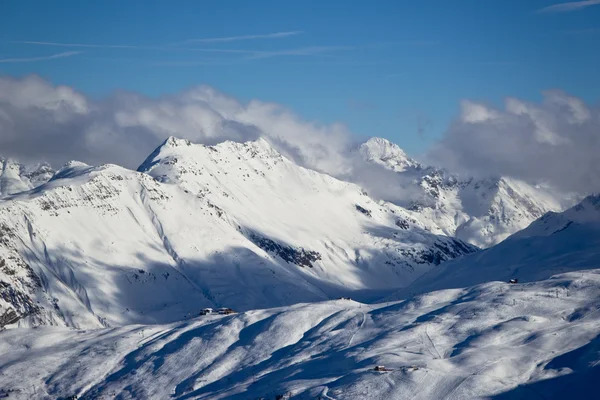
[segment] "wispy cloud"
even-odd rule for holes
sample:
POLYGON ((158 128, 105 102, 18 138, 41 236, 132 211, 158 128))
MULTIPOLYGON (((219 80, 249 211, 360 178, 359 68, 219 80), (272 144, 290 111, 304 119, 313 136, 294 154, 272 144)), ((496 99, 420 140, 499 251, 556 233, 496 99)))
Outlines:
POLYGON ((558 13, 574 11, 583 9, 592 6, 596 5, 600 5, 600 0, 586 0, 584 1, 576 1, 556 4, 539 9, 538 12, 545 13, 558 13))
POLYGON ((33 57, 15 58, 10 58, 0 59, 0 63, 20 63, 35 62, 56 59, 69 57, 83 53, 78 51, 69 51, 46 56, 33 57))
POLYGON ((183 47, 175 46, 147 46, 125 45, 89 44, 39 41, 13 41, 12 43, 31 45, 59 47, 82 48, 141 50, 153 50, 177 52, 200 52, 222 54, 240 55, 247 56, 245 59, 263 59, 281 56, 310 56, 342 50, 349 50, 354 48, 350 46, 311 46, 298 48, 274 50, 231 49, 213 48, 208 47, 206 48, 183 47))
POLYGON ((354 48, 351 46, 311 46, 307 47, 292 49, 287 49, 271 51, 256 51, 252 57, 250 58, 255 59, 268 58, 280 56, 310 56, 322 54, 326 54, 332 52, 344 50, 351 50, 354 48))
POLYGON ((81 48, 92 48, 115 49, 141 49, 145 50, 150 49, 160 49, 165 47, 157 46, 146 46, 124 45, 117 45, 95 44, 68 43, 57 42, 36 41, 12 41, 9 43, 19 44, 36 45, 43 46, 81 48))
POLYGON ((167 46, 152 46, 139 45, 99 44, 70 43, 39 41, 13 41, 9 43, 43 46, 58 47, 81 48, 110 49, 139 50, 154 50, 177 51, 186 51, 207 52, 220 53, 243 54, 250 54, 261 53, 260 51, 237 49, 200 48, 187 48, 167 46))
POLYGON ((232 65, 237 64, 244 60, 169 60, 167 61, 154 61, 149 63, 150 66, 155 67, 187 67, 204 66, 227 65, 232 65))
POLYGON ((176 44, 206 43, 217 43, 239 41, 261 39, 273 39, 282 38, 299 35, 303 33, 303 31, 289 31, 285 32, 279 32, 264 34, 245 35, 237 36, 210 38, 190 39, 176 44))

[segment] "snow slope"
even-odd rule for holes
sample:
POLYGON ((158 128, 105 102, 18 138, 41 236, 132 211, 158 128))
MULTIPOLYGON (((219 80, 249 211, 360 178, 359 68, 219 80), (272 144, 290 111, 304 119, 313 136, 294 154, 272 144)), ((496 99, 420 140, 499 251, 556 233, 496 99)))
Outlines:
POLYGON ((275 399, 277 395, 291 394, 294 399, 496 399, 526 399, 596 398, 600 358, 600 269, 560 275, 545 281, 515 285, 492 282, 468 288, 433 292, 403 301, 385 304, 367 305, 348 300, 329 301, 265 310, 257 310, 231 316, 206 316, 166 325, 141 325, 86 331, 78 331, 54 327, 0 331, 0 389, 16 399, 65 398, 76 394, 81 399, 275 399), (385 365, 391 371, 377 372, 372 369, 377 365, 385 365))
POLYGON ((13 324, 24 326, 47 324, 84 328, 173 322, 199 312, 200 308, 225 306, 245 310, 329 299, 350 293, 366 300, 406 285, 441 262, 476 250, 456 239, 429 233, 402 208, 372 199, 358 186, 300 167, 280 155, 263 140, 243 144, 227 142, 214 146, 193 145, 187 141, 170 138, 135 172, 113 165, 93 167, 75 161, 64 166, 49 182, 33 190, 9 196, 0 201, 0 325, 13 324))
POLYGON ((600 264, 600 196, 593 195, 586 198, 579 204, 561 213, 548 213, 525 229, 513 235, 501 243, 491 248, 455 261, 450 261, 439 266, 412 283, 410 287, 400 291, 397 295, 402 297, 409 293, 424 292, 440 289, 461 287, 496 280, 506 281, 514 277, 522 281, 533 281, 547 278, 557 273, 595 268, 600 264))
POLYGON ((575 195, 559 193, 544 185, 533 186, 519 180, 507 177, 473 178, 463 178, 439 168, 425 166, 410 158, 396 145, 382 138, 372 138, 360 146, 359 152, 367 161, 375 163, 398 173, 398 184, 404 186, 406 191, 413 194, 398 204, 414 212, 413 218, 419 220, 446 235, 453 236, 482 248, 490 247, 500 242, 513 233, 525 228, 533 221, 550 211, 561 211, 573 204, 575 195))

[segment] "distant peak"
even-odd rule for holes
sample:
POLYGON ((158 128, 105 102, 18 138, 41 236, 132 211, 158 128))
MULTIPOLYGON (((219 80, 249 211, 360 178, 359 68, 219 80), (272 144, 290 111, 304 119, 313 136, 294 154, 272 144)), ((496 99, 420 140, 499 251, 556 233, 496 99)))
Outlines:
POLYGON ((83 162, 81 162, 76 160, 72 160, 67 162, 66 162, 61 169, 61 170, 67 168, 85 167, 89 167, 89 165, 83 162))
POLYGON ((384 158, 392 156, 408 158, 405 152, 397 145, 393 143, 386 139, 378 137, 373 137, 368 140, 361 145, 360 148, 363 153, 366 153, 374 158, 384 158))
MULTIPOLYGON (((249 152, 257 154, 263 154, 269 157, 281 157, 281 154, 272 146, 268 140, 261 138, 244 142, 240 142, 231 140, 226 140, 213 145, 197 143, 193 143, 187 139, 182 139, 171 136, 155 149, 137 169, 138 172, 147 173, 164 159, 171 157, 176 157, 182 160, 191 157, 200 157, 203 151, 208 150, 210 155, 214 155, 219 153, 236 154, 244 154, 249 152), (193 150, 188 153, 187 148, 193 150)), ((207 158, 211 159, 212 156, 207 158)))
POLYGON ((181 139, 173 136, 169 136, 163 143, 160 147, 174 147, 189 146, 193 145, 191 141, 187 139, 181 139))
POLYGON ((593 194, 586 197, 576 206, 573 208, 577 211, 587 210, 596 212, 600 212, 600 194, 593 194))
POLYGON ((386 168, 398 171, 402 171, 408 168, 420 167, 419 163, 411 158, 397 145, 384 138, 377 137, 373 137, 359 146, 359 151, 367 161, 384 165, 386 168))
POLYGON ((387 139, 379 137, 370 137, 364 144, 371 145, 386 146, 395 147, 399 149, 400 149, 400 147, 387 139))
POLYGON ((90 170, 94 168, 83 162, 72 160, 64 164, 54 175, 51 179, 52 181, 55 180, 71 177, 90 170))

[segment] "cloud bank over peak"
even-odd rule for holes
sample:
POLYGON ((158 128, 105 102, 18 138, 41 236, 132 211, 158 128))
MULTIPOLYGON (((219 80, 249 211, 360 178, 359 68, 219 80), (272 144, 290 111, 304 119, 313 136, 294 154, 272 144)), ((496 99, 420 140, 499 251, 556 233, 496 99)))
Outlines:
POLYGON ((560 91, 547 91, 541 103, 532 103, 513 98, 506 99, 504 110, 477 103, 463 101, 460 116, 451 126, 442 140, 438 142, 430 152, 428 158, 453 170, 484 175, 502 175, 515 177, 533 183, 548 182, 563 190, 588 193, 600 190, 600 109, 586 105, 584 101, 560 91))
POLYGON ((350 172, 351 167, 344 155, 353 143, 353 136, 342 124, 322 125, 305 121, 281 105, 254 100, 245 104, 208 86, 199 86, 180 93, 154 98, 130 92, 118 92, 97 102, 67 86, 56 86, 36 76, 29 76, 21 79, 0 77, 0 145, 3 155, 26 161, 45 160, 55 165, 61 164, 71 159, 79 159, 90 164, 115 163, 135 169, 156 146, 170 136, 185 138, 198 143, 213 144, 227 140, 242 141, 255 140, 262 136, 272 143, 284 154, 305 166, 336 175, 350 172))
MULTIPOLYGON (((76 159, 91 164, 114 163, 135 169, 166 137, 174 136, 205 144, 214 144, 227 140, 239 142, 264 138, 283 154, 303 166, 359 183, 376 196, 388 200, 407 199, 399 175, 367 161, 356 149, 358 139, 343 124, 321 124, 304 120, 288 109, 278 104, 254 100, 244 103, 209 86, 198 86, 182 92, 154 98, 131 92, 118 92, 100 100, 94 100, 70 87, 54 85, 36 76, 20 78, 0 77, 0 154, 27 162, 47 161, 57 167, 69 160, 76 159)), ((537 104, 509 97, 503 110, 473 101, 462 101, 460 114, 445 134, 427 154, 427 162, 469 175, 508 176, 534 183, 543 181, 559 188, 584 194, 600 190, 600 113, 598 107, 591 107, 582 100, 559 91, 545 92, 543 102, 537 104)))

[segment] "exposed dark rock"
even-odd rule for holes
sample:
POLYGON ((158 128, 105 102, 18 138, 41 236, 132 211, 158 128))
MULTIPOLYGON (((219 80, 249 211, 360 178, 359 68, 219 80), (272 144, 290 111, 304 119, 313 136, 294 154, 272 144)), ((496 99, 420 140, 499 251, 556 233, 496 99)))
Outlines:
POLYGON ((408 222, 408 221, 405 220, 401 218, 397 218, 395 222, 396 226, 397 226, 402 229, 407 230, 408 230, 410 226, 408 222))
POLYGON ((22 292, 15 289, 13 286, 6 282, 0 280, 0 297, 15 308, 10 308, 4 311, 4 313, 0 315, 0 328, 4 327, 5 325, 14 323, 23 318, 29 315, 35 314, 39 312, 39 308, 29 296, 22 292))
POLYGON ((249 233, 248 238, 259 247, 268 252, 277 255, 287 262, 295 264, 302 267, 308 267, 312 268, 314 262, 321 260, 321 254, 315 251, 307 250, 303 248, 294 248, 290 246, 284 245, 255 233, 249 233))
POLYGON ((357 204, 355 206, 357 211, 358 211, 369 217, 371 217, 371 211, 357 204))

